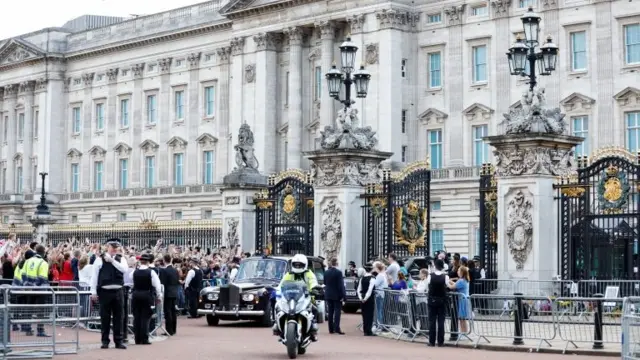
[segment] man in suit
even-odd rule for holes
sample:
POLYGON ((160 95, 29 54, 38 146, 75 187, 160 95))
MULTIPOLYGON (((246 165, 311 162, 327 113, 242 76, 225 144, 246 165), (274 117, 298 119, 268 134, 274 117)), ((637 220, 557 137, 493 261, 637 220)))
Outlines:
POLYGON ((333 334, 334 333, 344 335, 340 327, 340 323, 342 303, 346 296, 344 284, 344 278, 342 272, 337 268, 338 264, 337 258, 333 258, 329 260, 329 269, 326 270, 324 274, 325 296, 325 302, 327 307, 328 319, 329 333, 333 334))
POLYGON ((159 275, 161 283, 164 287, 164 300, 163 309, 165 320, 165 326, 168 333, 172 336, 176 334, 177 326, 177 303, 179 288, 180 287, 178 271, 173 267, 171 255, 165 253, 163 261, 166 266, 162 268, 159 275))

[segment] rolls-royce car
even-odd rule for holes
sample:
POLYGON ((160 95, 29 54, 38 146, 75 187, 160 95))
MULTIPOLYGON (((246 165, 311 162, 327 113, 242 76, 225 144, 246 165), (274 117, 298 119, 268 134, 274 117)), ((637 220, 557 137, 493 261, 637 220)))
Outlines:
MULTIPOLYGON (((273 289, 278 287, 283 276, 290 268, 291 256, 263 256, 261 257, 251 257, 242 261, 235 279, 232 283, 224 286, 206 287, 201 291, 200 296, 198 314, 205 315, 208 326, 217 326, 220 320, 226 321, 253 320, 263 326, 271 326, 273 319, 273 309, 275 305, 275 294, 273 289)), ((314 272, 320 285, 324 283, 324 267, 322 259, 314 257, 308 257, 309 268, 314 272)), ((320 314, 318 322, 322 322, 324 318, 323 304, 318 304, 320 314)))

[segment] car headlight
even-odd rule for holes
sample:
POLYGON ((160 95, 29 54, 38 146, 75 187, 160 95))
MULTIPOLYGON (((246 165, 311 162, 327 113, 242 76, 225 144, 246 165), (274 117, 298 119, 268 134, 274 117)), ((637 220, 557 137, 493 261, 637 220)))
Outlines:
POLYGON ((211 293, 207 295, 207 299, 211 301, 217 301, 219 296, 219 294, 217 293, 211 293))
POLYGON ((242 296, 242 300, 246 302, 250 302, 255 300, 256 296, 257 295, 251 294, 243 294, 242 296))

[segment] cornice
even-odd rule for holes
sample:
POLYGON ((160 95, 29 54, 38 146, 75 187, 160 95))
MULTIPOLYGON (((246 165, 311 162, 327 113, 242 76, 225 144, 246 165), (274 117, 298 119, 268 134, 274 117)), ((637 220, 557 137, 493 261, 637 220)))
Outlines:
POLYGON ((220 14, 231 20, 263 14, 275 11, 287 10, 288 9, 295 6, 307 4, 320 1, 318 0, 290 0, 277 3, 267 4, 251 8, 246 8, 220 14))
POLYGON ((74 60, 93 56, 122 51, 144 46, 147 46, 167 41, 176 40, 195 35, 207 33, 218 30, 231 29, 232 25, 231 20, 216 24, 208 24, 204 26, 200 25, 195 27, 182 29, 178 31, 170 31, 166 33, 155 34, 148 36, 122 42, 103 45, 79 51, 66 54, 65 58, 74 60))
POLYGON ((0 65, 0 71, 4 71, 24 67, 29 67, 41 63, 45 62, 45 58, 49 61, 58 61, 65 62, 64 55, 56 53, 57 54, 50 54, 45 57, 45 56, 34 58, 28 59, 20 62, 5 64, 0 65))

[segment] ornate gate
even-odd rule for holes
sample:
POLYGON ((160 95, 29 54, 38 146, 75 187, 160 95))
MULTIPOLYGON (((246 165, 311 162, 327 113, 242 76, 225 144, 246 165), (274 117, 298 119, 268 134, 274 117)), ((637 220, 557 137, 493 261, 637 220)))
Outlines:
POLYGON ((365 194, 361 196, 365 198, 365 204, 362 208, 363 218, 363 261, 370 261, 387 255, 392 252, 396 253, 399 257, 414 256, 424 256, 429 253, 430 239, 430 188, 431 174, 428 160, 412 163, 396 176, 392 177, 390 171, 384 169, 382 183, 367 185, 365 194))
POLYGON ((256 207, 256 237, 255 244, 256 250, 266 254, 293 255, 298 253, 313 254, 314 250, 314 237, 313 233, 314 223, 314 192, 310 175, 299 170, 286 170, 277 175, 269 176, 269 187, 256 194, 254 200, 256 207))
POLYGON ((498 224, 497 209, 497 184, 494 169, 491 164, 483 164, 480 175, 479 214, 480 221, 479 228, 479 249, 476 250, 476 254, 480 257, 482 264, 485 269, 486 279, 497 279, 497 228, 498 224))
POLYGON ((586 157, 578 159, 578 171, 571 176, 560 178, 556 183, 559 221, 559 267, 563 279, 633 279, 638 277, 633 268, 638 267, 637 252, 638 235, 640 231, 640 203, 638 199, 638 191, 640 187, 640 169, 638 157, 621 148, 606 148, 595 152, 590 161, 586 157))

